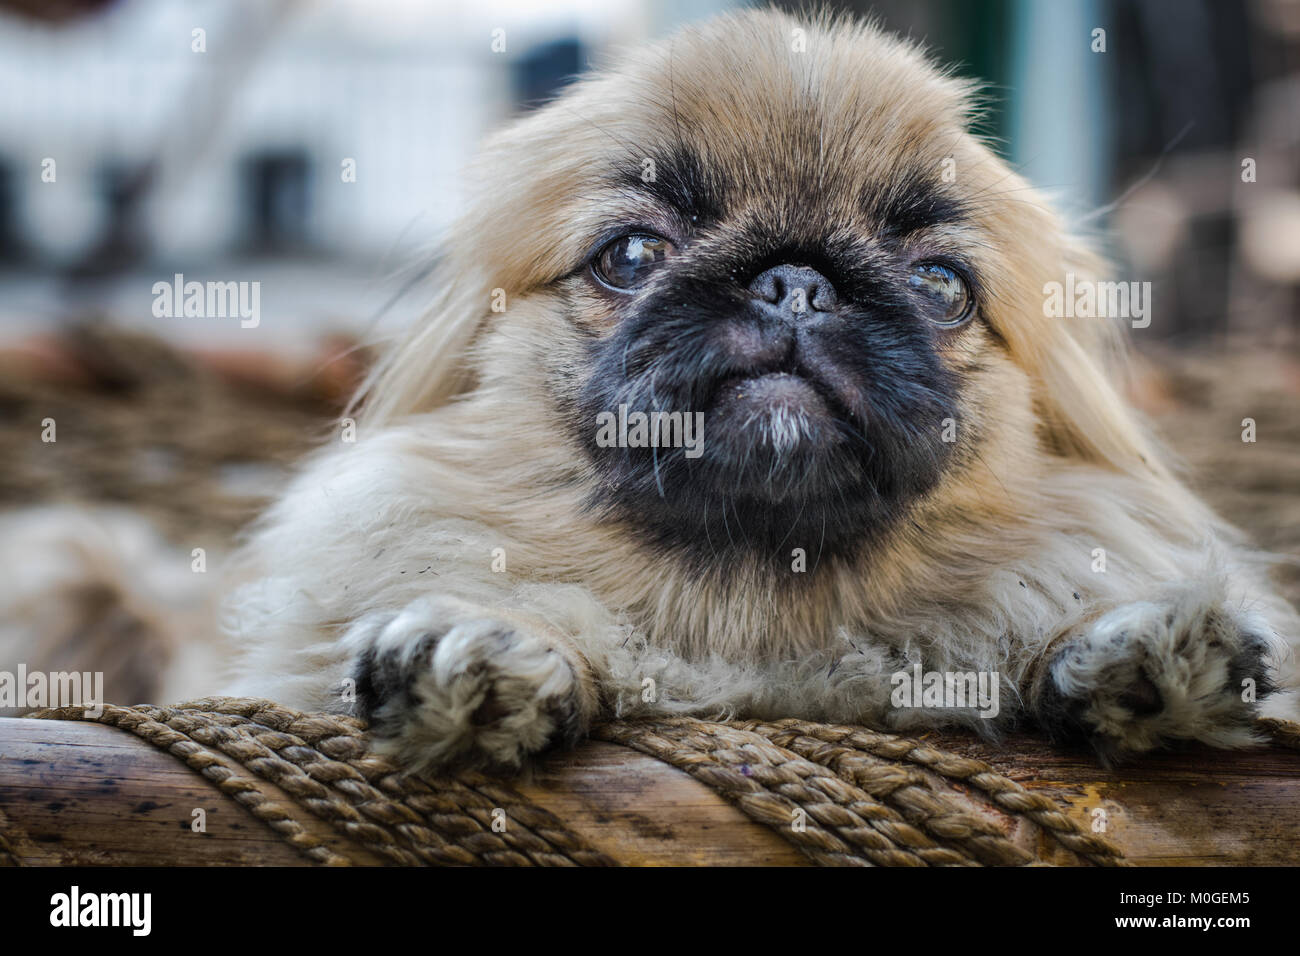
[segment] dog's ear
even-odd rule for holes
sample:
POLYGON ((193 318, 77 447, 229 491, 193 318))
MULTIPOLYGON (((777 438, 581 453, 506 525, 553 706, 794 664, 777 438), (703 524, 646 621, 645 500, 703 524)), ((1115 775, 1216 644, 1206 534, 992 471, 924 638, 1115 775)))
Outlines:
POLYGON ((473 374, 467 351, 491 308, 491 293, 486 276, 449 246, 432 269, 433 301, 427 310, 397 341, 389 344, 353 399, 348 414, 358 414, 367 425, 387 425, 405 416, 432 410, 473 385, 473 374))
POLYGON ((571 206, 562 199, 583 193, 589 166, 601 163, 610 149, 607 132, 589 119, 603 102, 588 78, 575 83, 560 100, 513 123, 489 137, 466 176, 467 210, 449 229, 432 275, 433 299, 429 308, 398 341, 390 344, 352 403, 367 424, 380 425, 433 409, 474 385, 473 344, 495 313, 511 306, 516 299, 569 272, 582 255, 585 234, 599 227, 599 211, 589 212, 590 221, 575 219, 571 206), (575 156, 591 157, 588 163, 574 161, 575 156))
POLYGON ((1052 296, 1064 294, 1071 275, 1075 286, 1098 280, 1107 273, 1107 263, 1064 227, 1057 215, 1018 177, 1012 177, 1014 200, 1001 203, 994 215, 1005 259, 989 285, 992 292, 988 317, 1018 363, 1035 382, 1042 437, 1054 452, 1109 467, 1137 477, 1170 477, 1157 447, 1120 393, 1126 372, 1127 318, 1066 317, 1057 313, 1052 296))

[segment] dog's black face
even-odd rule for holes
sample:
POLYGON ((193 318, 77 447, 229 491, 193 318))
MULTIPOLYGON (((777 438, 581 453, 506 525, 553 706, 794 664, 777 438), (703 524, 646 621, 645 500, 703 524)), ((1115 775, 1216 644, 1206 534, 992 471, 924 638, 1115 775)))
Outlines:
POLYGON ((613 330, 590 339, 589 359, 573 413, 577 437, 601 475, 593 506, 640 526, 661 546, 709 555, 742 551, 786 563, 795 547, 804 549, 808 562, 857 550, 905 515, 909 505, 936 485, 952 455, 960 395, 959 376, 941 355, 977 312, 975 283, 968 266, 951 255, 936 256, 923 240, 926 230, 963 219, 962 205, 921 173, 858 196, 859 218, 844 223, 841 205, 819 204, 819 184, 796 177, 764 198, 730 186, 719 172, 678 151, 655 164, 669 173, 648 184, 629 169, 625 187, 647 193, 662 212, 652 229, 636 222, 614 227, 592 249, 582 274, 608 305, 613 330), (624 424, 644 413, 648 427, 640 433, 624 424), (678 413, 655 427, 654 413, 678 413))

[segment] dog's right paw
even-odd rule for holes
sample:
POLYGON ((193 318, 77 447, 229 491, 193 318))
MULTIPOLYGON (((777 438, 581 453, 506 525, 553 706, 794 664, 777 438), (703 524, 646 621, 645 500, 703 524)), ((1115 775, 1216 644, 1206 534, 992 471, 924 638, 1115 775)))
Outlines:
POLYGON ((353 665, 358 711, 369 722, 380 749, 393 753, 414 769, 459 762, 503 769, 517 768, 528 756, 555 744, 573 745, 585 732, 594 709, 594 696, 584 685, 586 667, 554 639, 464 602, 444 598, 418 601, 361 640, 353 665))
POLYGON ((1253 726, 1259 701, 1272 691, 1267 624, 1221 603, 1205 602, 1192 594, 1170 602, 1137 602, 1114 609, 1065 642, 1048 663, 1034 703, 1039 722, 1056 739, 1084 738, 1107 763, 1178 741, 1195 741, 1226 749, 1254 746, 1258 741, 1253 726))

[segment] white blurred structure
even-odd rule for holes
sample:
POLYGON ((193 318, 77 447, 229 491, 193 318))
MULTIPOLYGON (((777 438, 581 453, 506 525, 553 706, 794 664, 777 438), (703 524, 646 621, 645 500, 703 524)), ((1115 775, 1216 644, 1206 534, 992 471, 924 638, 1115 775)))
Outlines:
POLYGON ((530 90, 548 89, 614 46, 634 43, 730 5, 726 0, 651 2, 647 0, 482 0, 120 0, 98 16, 57 27, 0 14, 0 246, 9 245, 0 265, 20 263, 20 270, 0 274, 0 331, 20 335, 81 304, 192 344, 226 340, 233 331, 224 325, 156 321, 150 316, 151 286, 179 272, 200 281, 240 278, 261 281, 268 339, 301 340, 303 323, 363 327, 397 289, 389 274, 422 259, 456 211, 461 174, 485 133, 512 115, 530 90), (125 251, 134 242, 142 252, 94 283, 66 283, 65 269, 83 264, 105 245, 125 251), (145 191, 129 217, 121 214, 141 181, 145 191))
POLYGON ((243 0, 130 0, 90 20, 59 28, 0 18, 0 158, 12 178, 11 201, 18 232, 38 256, 63 262, 85 252, 110 213, 113 182, 152 157, 162 161, 161 182, 150 198, 143 227, 169 259, 213 255, 256 238, 256 190, 263 189, 271 218, 304 215, 303 236, 318 250, 356 256, 382 255, 395 244, 434 239, 453 211, 456 178, 484 132, 512 111, 512 68, 532 46, 559 37, 572 37, 585 51, 632 39, 653 27, 642 2, 465 4, 392 0, 243 0), (46 159, 54 160, 55 183, 41 180, 46 159), (504 30, 505 51, 493 51, 494 30, 504 30), (344 163, 355 161, 355 182, 344 182, 344 163))

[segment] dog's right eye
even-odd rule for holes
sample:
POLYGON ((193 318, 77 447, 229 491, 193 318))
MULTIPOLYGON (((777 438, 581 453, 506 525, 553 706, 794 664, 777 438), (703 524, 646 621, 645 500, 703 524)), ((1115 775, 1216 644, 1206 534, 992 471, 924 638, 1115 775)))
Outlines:
POLYGON ((653 270, 675 251, 671 243, 661 237, 645 234, 631 234, 611 241, 600 250, 592 263, 592 269, 597 279, 610 288, 620 291, 630 291, 644 284, 653 270))

